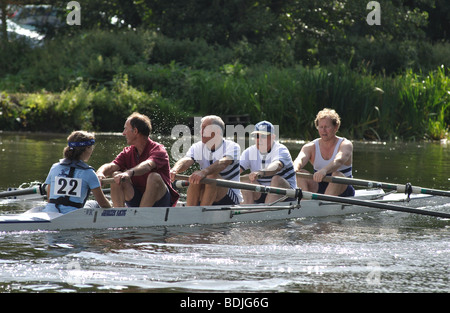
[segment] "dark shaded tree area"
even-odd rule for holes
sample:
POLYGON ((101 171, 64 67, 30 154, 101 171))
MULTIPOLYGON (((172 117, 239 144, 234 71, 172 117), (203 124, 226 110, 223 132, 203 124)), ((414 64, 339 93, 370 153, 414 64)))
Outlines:
MULTIPOLYGON (((450 25, 450 2, 443 0, 380 1, 382 22, 380 27, 369 26, 366 22, 366 17, 369 12, 366 8, 368 0, 343 0, 339 1, 309 0, 185 0, 86 0, 80 1, 83 17, 82 28, 102 27, 145 27, 159 30, 164 35, 172 38, 185 39, 203 38, 209 43, 228 45, 239 40, 244 36, 252 43, 257 43, 268 37, 283 36, 292 40, 298 36, 330 38, 345 37, 350 34, 354 36, 363 36, 377 34, 394 39, 419 38, 425 37, 434 41, 448 40, 450 25), (120 22, 113 26, 109 23, 112 17, 117 17, 120 22)), ((68 1, 46 1, 64 9, 68 1)))
MULTIPOLYGON (((446 52, 439 46, 437 56, 432 55, 433 45, 448 43, 450 24, 450 2, 446 0, 409 0, 379 1, 381 8, 381 25, 368 25, 366 18, 370 11, 367 7, 368 0, 337 0, 331 1, 315 0, 127 0, 86 0, 79 1, 81 8, 81 26, 66 26, 53 30, 44 30, 52 36, 68 36, 93 29, 127 30, 140 28, 154 31, 168 38, 176 40, 204 40, 207 44, 222 47, 229 47, 244 42, 255 45, 289 46, 288 60, 280 60, 280 64, 302 64, 308 66, 323 65, 342 61, 356 67, 364 63, 376 72, 383 71, 389 73, 399 72, 411 67, 415 70, 429 69, 436 65, 429 59, 437 58, 446 52)), ((69 12, 66 7, 69 1, 63 0, 46 1, 0 0, 0 4, 4 9, 7 4, 51 4, 58 9, 63 21, 69 12)), ((3 38, 7 30, 2 29, 3 38)))
MULTIPOLYGON (((80 28, 66 28, 65 31, 73 32, 95 27, 120 29, 141 27, 147 29, 152 29, 169 38, 194 40, 200 38, 209 44, 228 47, 236 44, 243 40, 251 44, 258 45, 271 43, 275 45, 290 45, 295 63, 312 65, 336 63, 342 60, 356 66, 364 62, 372 66, 375 71, 397 72, 403 70, 412 64, 431 58, 428 54, 432 44, 444 42, 448 42, 450 25, 450 2, 442 0, 379 1, 381 8, 381 25, 368 25, 366 18, 369 13, 366 0, 348 0, 334 1, 312 0, 225 0, 145 0, 133 1, 105 0, 101 1, 82 1, 83 24, 80 28), (114 16, 119 21, 113 25, 109 22, 114 16)), ((285 64, 290 62, 279 62, 285 64)))

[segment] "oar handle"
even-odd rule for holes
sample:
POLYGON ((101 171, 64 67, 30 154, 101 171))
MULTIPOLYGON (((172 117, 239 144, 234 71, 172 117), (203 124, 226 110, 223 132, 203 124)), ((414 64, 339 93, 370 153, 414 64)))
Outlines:
POLYGON ((180 174, 176 174, 175 177, 176 180, 189 180, 189 176, 187 175, 180 174))
POLYGON ((110 184, 114 183, 114 178, 104 178, 106 179, 102 179, 101 182, 103 184, 110 184))

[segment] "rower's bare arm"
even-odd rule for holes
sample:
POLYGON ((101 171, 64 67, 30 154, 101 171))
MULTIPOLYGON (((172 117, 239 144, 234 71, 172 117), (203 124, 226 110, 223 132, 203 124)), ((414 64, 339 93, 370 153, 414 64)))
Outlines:
POLYGON ((312 156, 312 152, 314 147, 314 143, 313 142, 311 143, 305 144, 302 148, 294 162, 294 169, 297 173, 298 172, 307 165, 307 163, 311 160, 312 156))
POLYGON ((125 180, 129 180, 133 177, 136 176, 140 176, 145 174, 149 172, 153 169, 156 168, 156 163, 152 160, 145 160, 134 167, 129 169, 128 169, 122 173, 119 173, 114 176, 116 184, 117 183, 119 183, 125 180))
POLYGON ((324 169, 328 175, 329 174, 332 173, 336 171, 343 165, 351 163, 352 156, 353 152, 353 146, 350 140, 344 140, 341 144, 337 153, 333 161, 328 164, 324 169))
POLYGON ((274 175, 281 170, 284 166, 282 162, 278 160, 271 162, 267 167, 266 167, 258 171, 257 175, 260 176, 272 176, 274 175))
POLYGON ((111 204, 110 203, 106 198, 103 192, 99 186, 98 188, 92 189, 92 192, 96 200, 100 206, 100 207, 105 208, 111 208, 111 204))
POLYGON ((107 163, 103 165, 98 169, 96 173, 100 180, 105 178, 107 177, 111 177, 114 172, 119 170, 120 168, 117 164, 110 162, 112 163, 107 163))
POLYGON ((51 187, 49 183, 45 188, 46 188, 47 199, 50 199, 50 193, 51 187))
POLYGON ((343 165, 351 163, 352 159, 353 151, 353 146, 352 142, 348 140, 344 140, 341 144, 340 148, 335 158, 335 162, 338 168, 343 165))
POLYGON ((231 157, 226 156, 216 161, 209 166, 201 170, 195 172, 191 174, 189 178, 189 182, 193 184, 199 184, 202 179, 212 175, 214 176, 218 174, 225 169, 228 165, 232 164, 233 160, 231 157))
POLYGON ((156 168, 156 163, 152 160, 145 160, 133 168, 127 171, 127 172, 131 170, 132 172, 132 176, 140 176, 145 174, 156 168))
POLYGON ((271 162, 267 167, 266 167, 258 171, 252 172, 248 175, 248 179, 252 182, 256 181, 255 180, 265 176, 272 176, 274 175, 281 170, 284 166, 282 162, 278 160, 271 162))
POLYGON ((233 159, 231 157, 225 156, 224 157, 218 160, 213 163, 208 167, 201 170, 206 176, 211 175, 218 174, 223 171, 226 167, 233 163, 233 159))
POLYGON ((183 158, 177 161, 171 169, 170 171, 170 175, 171 181, 174 181, 175 179, 176 174, 181 173, 185 171, 194 164, 194 160, 191 159, 193 158, 187 157, 183 157, 183 158))

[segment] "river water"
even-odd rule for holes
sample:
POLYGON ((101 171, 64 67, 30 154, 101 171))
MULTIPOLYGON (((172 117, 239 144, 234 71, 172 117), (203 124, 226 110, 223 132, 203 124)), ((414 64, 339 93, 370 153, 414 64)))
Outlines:
MULTIPOLYGON (((0 233, 0 292, 222 292, 343 292, 374 293, 395 292, 428 292, 437 293, 450 291, 450 221, 437 218, 389 211, 378 212, 337 217, 200 226, 108 229, 49 232, 30 232, 0 233)), ((436 143, 380 143, 354 142, 354 176, 358 178, 401 183, 411 182, 413 185, 450 190, 450 147, 436 143)), ((53 134, 0 133, 0 191, 36 181, 44 181, 50 166, 61 157, 66 136, 53 134)), ((123 136, 111 134, 98 134, 96 148, 89 164, 95 167, 112 160, 125 144, 123 136)), ((39 201, 15 201, 0 199, 0 214, 21 212, 42 202, 39 201)), ((450 212, 450 204, 447 199, 438 198, 424 203, 427 208, 450 212)), ((286 139, 294 159, 303 143, 286 139)), ((169 149, 172 142, 169 138, 152 138, 165 143, 169 149)))

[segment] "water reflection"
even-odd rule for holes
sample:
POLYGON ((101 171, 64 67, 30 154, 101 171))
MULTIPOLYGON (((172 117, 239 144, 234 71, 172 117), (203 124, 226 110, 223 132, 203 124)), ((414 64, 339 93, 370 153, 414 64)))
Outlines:
POLYGON ((142 228, 0 234, 0 248, 2 280, 0 291, 15 291, 22 290, 51 292, 126 291, 250 291, 376 292, 385 291, 407 292, 412 290, 428 292, 449 291, 442 277, 448 275, 448 221, 437 221, 432 218, 381 211, 377 213, 337 217, 253 223, 235 223, 224 225, 197 225, 181 227, 164 227, 142 228), (374 263, 380 271, 380 280, 377 284, 367 285, 366 278, 374 263), (415 279, 414 287, 408 284, 412 274, 415 279))
MULTIPOLYGON (((0 271, 2 275, 0 291, 66 292, 139 291, 217 291, 238 292, 245 291, 380 292, 448 292, 450 239, 449 221, 426 216, 380 210, 380 212, 347 216, 219 225, 194 225, 182 227, 167 227, 41 232, 0 233, 0 271), (367 278, 374 268, 380 273, 379 282, 368 284, 367 278)), ((446 190, 450 189, 450 147, 433 143, 371 143, 355 142, 354 169, 356 178, 402 183, 410 182, 416 185, 446 190)), ((51 165, 62 156, 67 135, 25 134, 0 133, 0 190, 35 181, 43 181, 51 165)), ((125 141, 121 135, 98 134, 96 148, 90 163, 94 168, 112 160, 123 148, 125 141)), ((40 202, 33 201, 11 202, 0 198, 0 211, 9 213, 40 202)), ((450 206, 447 198, 437 198, 423 204, 448 213, 450 206)), ((286 141, 294 159, 305 142, 286 141)), ((170 148, 172 139, 160 137, 161 142, 170 148)))

